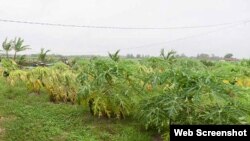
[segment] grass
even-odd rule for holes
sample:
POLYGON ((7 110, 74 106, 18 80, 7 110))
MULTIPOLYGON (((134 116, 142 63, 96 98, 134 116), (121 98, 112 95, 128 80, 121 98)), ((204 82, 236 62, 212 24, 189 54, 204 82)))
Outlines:
POLYGON ((123 141, 146 141, 154 139, 154 134, 146 130, 137 123, 129 118, 122 120, 99 118, 91 116, 87 110, 82 109, 83 106, 67 104, 55 104, 50 102, 48 97, 44 92, 40 95, 33 94, 29 94, 25 87, 20 84, 18 86, 12 87, 6 84, 5 80, 0 79, 0 140, 9 141, 47 141, 51 140, 56 141, 123 141))

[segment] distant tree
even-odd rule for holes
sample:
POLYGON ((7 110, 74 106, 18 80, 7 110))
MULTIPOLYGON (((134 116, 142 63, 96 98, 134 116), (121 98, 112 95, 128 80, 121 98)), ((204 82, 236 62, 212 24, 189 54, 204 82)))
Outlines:
POLYGON ((15 61, 16 59, 16 57, 18 52, 24 51, 31 48, 28 48, 28 45, 23 45, 24 40, 19 37, 18 40, 16 37, 15 40, 13 42, 14 58, 15 61))
POLYGON ((198 54, 197 57, 199 59, 209 59, 211 57, 207 54, 203 53, 202 54, 198 54))
POLYGON ((9 52, 12 50, 13 42, 11 39, 8 43, 7 37, 2 44, 2 47, 6 54, 6 57, 9 58, 9 52))
POLYGON ((177 54, 176 57, 177 58, 188 58, 183 52, 181 55, 177 54))
POLYGON ((231 53, 229 53, 225 55, 224 58, 228 58, 226 59, 231 58, 233 57, 233 54, 231 53))
POLYGON ((136 58, 132 55, 134 54, 128 54, 127 53, 126 58, 136 58))
POLYGON ((137 53, 136 58, 141 58, 141 56, 142 55, 138 54, 137 53))
POLYGON ((212 54, 210 58, 212 60, 218 60, 222 59, 222 58, 213 54, 212 54))
POLYGON ((43 48, 42 47, 39 55, 38 54, 38 59, 42 62, 44 63, 46 60, 47 53, 51 51, 50 50, 46 50, 43 48))

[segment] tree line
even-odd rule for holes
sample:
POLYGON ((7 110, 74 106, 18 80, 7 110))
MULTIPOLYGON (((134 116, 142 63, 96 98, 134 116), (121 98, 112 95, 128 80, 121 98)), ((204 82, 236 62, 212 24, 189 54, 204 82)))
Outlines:
MULTIPOLYGON (((2 49, 4 50, 0 50, 0 52, 4 52, 7 59, 13 59, 15 62, 17 59, 17 57, 18 53, 23 51, 31 49, 29 46, 30 45, 25 45, 24 43, 24 39, 23 39, 19 37, 17 39, 17 37, 11 40, 8 40, 7 38, 3 41, 2 45, 2 49), (13 58, 10 57, 10 53, 11 51, 15 51, 14 52, 13 58)), ((47 50, 43 48, 41 48, 40 53, 38 55, 38 60, 44 63, 46 61, 46 57, 47 55, 50 51, 51 50, 47 50)), ((19 58, 24 61, 25 55, 23 55, 19 58)))

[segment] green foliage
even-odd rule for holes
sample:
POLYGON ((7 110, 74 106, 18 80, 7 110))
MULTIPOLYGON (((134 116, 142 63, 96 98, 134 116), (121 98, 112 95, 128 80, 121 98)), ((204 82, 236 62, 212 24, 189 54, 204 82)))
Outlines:
POLYGON ((201 61, 205 66, 209 67, 214 66, 214 63, 212 61, 206 60, 201 60, 201 61))
POLYGON ((129 119, 117 122, 116 120, 95 119, 82 109, 82 106, 78 105, 64 104, 55 104, 48 102, 48 96, 43 90, 40 96, 30 94, 25 87, 25 85, 18 85, 14 87, 7 85, 4 80, 0 79, 0 127, 0 128, 5 131, 0 133, 0 141, 66 141, 101 141, 99 140, 108 141, 125 141, 130 140, 147 141, 151 141, 151 132, 141 131, 137 122, 129 119))
POLYGON ((20 38, 15 38, 13 42, 13 49, 15 53, 14 54, 14 60, 16 60, 17 53, 23 51, 24 51, 26 50, 31 48, 28 48, 28 45, 23 45, 24 40, 19 37, 20 38))
POLYGON ((81 85, 79 93, 79 101, 84 105, 89 107, 92 114, 99 116, 105 116, 110 117, 114 116, 118 118, 122 118, 130 114, 132 107, 134 103, 137 92, 134 86, 136 79, 132 74, 135 69, 131 70, 131 68, 127 68, 125 62, 120 62, 118 63, 113 61, 101 60, 92 60, 88 65, 87 70, 84 70, 79 76, 80 81, 81 85))
POLYGON ((250 67, 250 60, 248 59, 249 60, 245 59, 240 62, 242 66, 250 67))
POLYGON ((9 58, 9 53, 13 48, 12 49, 13 41, 12 40, 8 42, 7 37, 3 43, 2 42, 2 47, 3 49, 6 53, 6 57, 9 58))
POLYGON ((231 53, 229 53, 225 55, 224 58, 232 58, 233 56, 233 54, 231 53))
POLYGON ((169 66, 169 63, 160 58, 152 57, 153 58, 146 59, 141 61, 141 64, 144 65, 149 68, 153 68, 155 70, 163 70, 169 66))
POLYGON ((250 114, 246 106, 237 101, 240 96, 241 98, 241 90, 237 87, 223 83, 222 79, 221 79, 206 71, 198 71, 194 72, 188 68, 173 68, 167 70, 158 76, 159 79, 155 79, 159 90, 153 88, 153 91, 157 91, 155 95, 151 96, 142 100, 140 103, 138 115, 139 119, 145 123, 146 127, 155 127, 158 131, 167 130, 170 123, 177 124, 235 124, 246 123, 246 117, 250 114), (163 88, 159 86, 166 86, 163 88))
POLYGON ((51 68, 55 70, 58 70, 62 72, 69 70, 71 68, 69 66, 62 62, 58 62, 54 64, 51 68))
POLYGON ((49 74, 50 77, 47 76, 43 81, 45 89, 46 89, 49 95, 51 101, 56 102, 68 102, 75 103, 76 101, 77 96, 78 84, 76 80, 76 75, 71 72, 72 71, 67 70, 67 71, 52 69, 50 73, 49 74))
POLYGON ((51 50, 46 50, 43 48, 41 48, 40 55, 39 53, 38 60, 42 61, 40 62, 45 62, 46 60, 47 53, 51 52, 49 51, 51 50))
POLYGON ((27 60, 26 59, 26 55, 20 55, 22 56, 18 57, 16 62, 18 63, 16 64, 23 65, 25 64, 27 60))
POLYGON ((114 54, 109 53, 109 55, 110 59, 111 59, 116 62, 118 62, 120 59, 119 55, 118 55, 120 51, 121 50, 117 50, 114 54))
POLYGON ((15 62, 15 61, 7 59, 2 59, 1 63, 3 68, 8 71, 10 71, 18 69, 18 66, 15 62))
MULTIPOLYGON (((10 74, 6 79, 12 86, 18 86, 15 82, 21 82, 28 88, 29 92, 38 93, 47 92, 49 99, 53 102, 66 102, 74 103, 79 102, 85 109, 89 108, 89 111, 100 119, 111 120, 114 117, 120 119, 127 117, 135 117, 140 120, 141 125, 153 131, 158 132, 167 140, 168 136, 169 124, 245 124, 250 122, 249 103, 250 81, 249 60, 244 60, 240 62, 204 61, 202 60, 175 58, 175 52, 169 52, 166 56, 163 49, 161 57, 155 57, 137 60, 120 59, 118 55, 119 51, 114 54, 110 54, 111 59, 94 57, 90 59, 86 59, 74 60, 69 66, 61 62, 56 63, 51 67, 39 67, 28 70, 19 69, 15 62, 7 59, 3 59, 2 66, 10 74), (107 117, 111 119, 102 118, 107 117)), ((110 134, 105 132, 100 138, 102 140, 111 139, 110 134)), ((133 134, 124 140, 133 139, 133 134)), ((71 139, 83 139, 76 137, 71 139)), ((146 135, 145 139, 148 139, 146 135)))
POLYGON ((57 64, 51 68, 42 67, 38 67, 31 70, 26 71, 20 70, 16 70, 11 72, 7 80, 10 84, 14 86, 19 81, 23 82, 31 93, 40 94, 43 87, 46 90, 49 95, 51 101, 56 102, 70 102, 75 103, 76 101, 77 96, 78 84, 76 80, 76 74, 69 70, 68 66, 64 64, 59 63, 57 64))
POLYGON ((165 56, 165 51, 166 50, 162 49, 160 55, 162 57, 164 58, 162 59, 169 61, 171 64, 176 58, 176 51, 172 50, 168 52, 167 53, 165 56))
POLYGON ((19 37, 20 38, 16 38, 13 40, 8 41, 6 37, 5 41, 2 43, 2 47, 6 53, 7 60, 9 57, 9 52, 13 50, 14 50, 14 58, 12 59, 16 60, 17 54, 19 52, 29 49, 28 46, 29 45, 23 45, 24 40, 19 37))

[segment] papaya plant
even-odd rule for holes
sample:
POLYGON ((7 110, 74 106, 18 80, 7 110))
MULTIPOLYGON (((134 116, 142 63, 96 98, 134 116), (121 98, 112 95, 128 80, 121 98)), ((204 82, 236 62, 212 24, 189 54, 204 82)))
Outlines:
POLYGON ((238 102, 237 98, 241 96, 240 89, 239 89, 233 85, 228 85, 223 83, 221 79, 215 76, 207 71, 201 71, 195 72, 187 68, 174 68, 167 70, 163 73, 159 74, 159 79, 156 79, 156 87, 160 88, 154 95, 146 97, 141 101, 139 107, 137 117, 139 117, 140 121, 144 121, 146 128, 156 128, 159 132, 168 130, 169 124, 233 124, 246 123, 246 118, 249 114, 249 111, 246 106, 238 102), (165 88, 161 89, 160 85, 165 85, 165 88))
POLYGON ((81 84, 78 96, 79 96, 79 102, 85 106, 88 106, 92 114, 100 117, 101 116, 123 118, 131 113, 133 108, 132 107, 135 101, 135 99, 138 93, 135 88, 134 82, 137 81, 133 74, 134 72, 125 66, 125 64, 121 62, 96 59, 91 61, 88 65, 88 69, 83 71, 79 76, 81 84))

